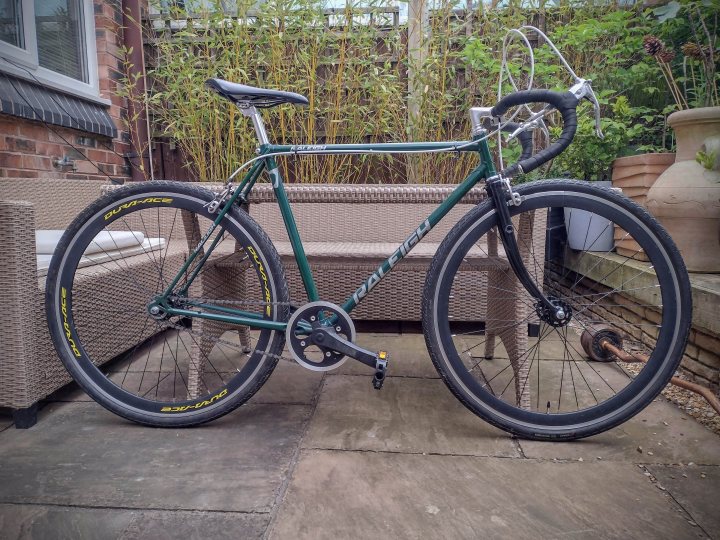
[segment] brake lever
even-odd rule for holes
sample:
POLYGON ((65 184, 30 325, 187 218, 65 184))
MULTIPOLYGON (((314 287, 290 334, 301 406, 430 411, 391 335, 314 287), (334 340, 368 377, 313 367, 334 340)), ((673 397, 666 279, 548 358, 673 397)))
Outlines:
POLYGON ((591 86, 591 80, 589 80, 578 78, 576 84, 571 87, 569 91, 575 95, 578 100, 585 98, 593 104, 595 116, 595 130, 596 134, 600 139, 604 138, 601 127, 600 104, 591 86))
POLYGON ((600 106, 598 101, 592 89, 588 83, 588 95, 586 96, 593 105, 594 109, 595 117, 595 131, 598 138, 604 139, 604 135, 602 132, 601 125, 600 106))

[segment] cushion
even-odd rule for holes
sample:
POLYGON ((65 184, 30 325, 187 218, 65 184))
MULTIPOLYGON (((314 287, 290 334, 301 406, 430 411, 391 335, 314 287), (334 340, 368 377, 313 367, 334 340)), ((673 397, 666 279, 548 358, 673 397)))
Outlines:
MULTIPOLYGON (((328 242, 327 242, 303 242, 306 255, 310 259, 331 259, 340 262, 353 259, 374 264, 386 259, 398 249, 399 245, 395 243, 328 242)), ((421 241, 406 255, 405 260, 428 263, 434 256, 440 244, 426 241, 421 241)), ((506 266, 504 251, 500 243, 499 248, 499 257, 490 257, 486 246, 476 245, 470 248, 469 254, 476 262, 481 259, 491 266, 506 266)), ((294 259, 291 242, 275 242, 274 244, 279 254, 283 260, 294 259)))
MULTIPOLYGON (((107 250, 103 252, 90 253, 87 251, 80 260, 79 267, 81 268, 107 262, 140 254, 163 249, 166 245, 165 239, 161 238, 144 238, 141 245, 130 246, 116 250, 107 250)), ((52 256, 51 254, 37 254, 37 259, 38 277, 46 276, 52 256)))
MULTIPOLYGON (((145 238, 143 233, 138 231, 101 231, 88 246, 85 252, 86 255, 119 250, 129 247, 142 245, 145 238)), ((36 230, 36 253, 39 255, 52 255, 65 230, 36 230)))

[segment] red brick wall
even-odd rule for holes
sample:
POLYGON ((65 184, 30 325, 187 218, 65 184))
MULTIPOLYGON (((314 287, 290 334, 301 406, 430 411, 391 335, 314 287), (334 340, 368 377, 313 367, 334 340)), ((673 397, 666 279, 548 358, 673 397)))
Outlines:
POLYGON ((116 95, 116 86, 123 69, 121 48, 122 44, 122 14, 119 0, 95 0, 94 5, 99 85, 101 97, 111 101, 108 111, 118 131, 115 139, 53 125, 49 128, 42 123, 8 115, 0 114, 0 177, 54 177, 58 178, 107 179, 107 175, 126 179, 131 176, 127 161, 123 156, 132 151, 123 118, 126 112, 124 99, 116 95), (74 160, 75 170, 71 167, 59 167, 53 164, 53 159, 67 157, 74 160), (67 144, 63 138, 73 145, 67 144))

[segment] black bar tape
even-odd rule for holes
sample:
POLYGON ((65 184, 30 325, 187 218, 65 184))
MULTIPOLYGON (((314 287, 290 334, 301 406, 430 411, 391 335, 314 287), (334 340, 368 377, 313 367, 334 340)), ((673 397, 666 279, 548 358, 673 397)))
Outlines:
POLYGON ((563 120, 563 130, 559 138, 551 145, 534 156, 524 159, 500 172, 504 176, 513 176, 520 172, 527 173, 535 169, 558 155, 570 145, 575 135, 577 124, 576 108, 579 100, 570 92, 561 93, 548 90, 526 90, 514 93, 504 97, 491 110, 491 114, 498 117, 503 115, 509 108, 519 105, 530 103, 547 103, 553 106, 561 113, 563 120))
MULTIPOLYGON (((519 141, 522 147, 522 152, 519 159, 524 160, 530 158, 533 152, 533 140, 532 133, 528 131, 524 131, 519 134, 516 137, 519 141)), ((511 133, 520 127, 520 123, 508 122, 502 127, 502 131, 511 133)))

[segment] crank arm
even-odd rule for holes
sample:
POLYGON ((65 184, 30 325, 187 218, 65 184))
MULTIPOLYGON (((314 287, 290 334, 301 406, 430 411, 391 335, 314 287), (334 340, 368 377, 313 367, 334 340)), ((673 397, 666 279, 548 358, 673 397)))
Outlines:
POLYGON ((322 327, 315 328, 310 336, 311 342, 319 347, 329 349, 338 352, 355 359, 368 366, 375 369, 378 355, 355 344, 346 340, 335 333, 328 328, 322 327))
POLYGON ((319 347, 333 350, 355 359, 375 370, 372 382, 375 389, 378 390, 382 388, 386 376, 388 360, 388 354, 384 351, 374 353, 363 348, 341 337, 326 327, 316 327, 310 336, 311 342, 319 347))

